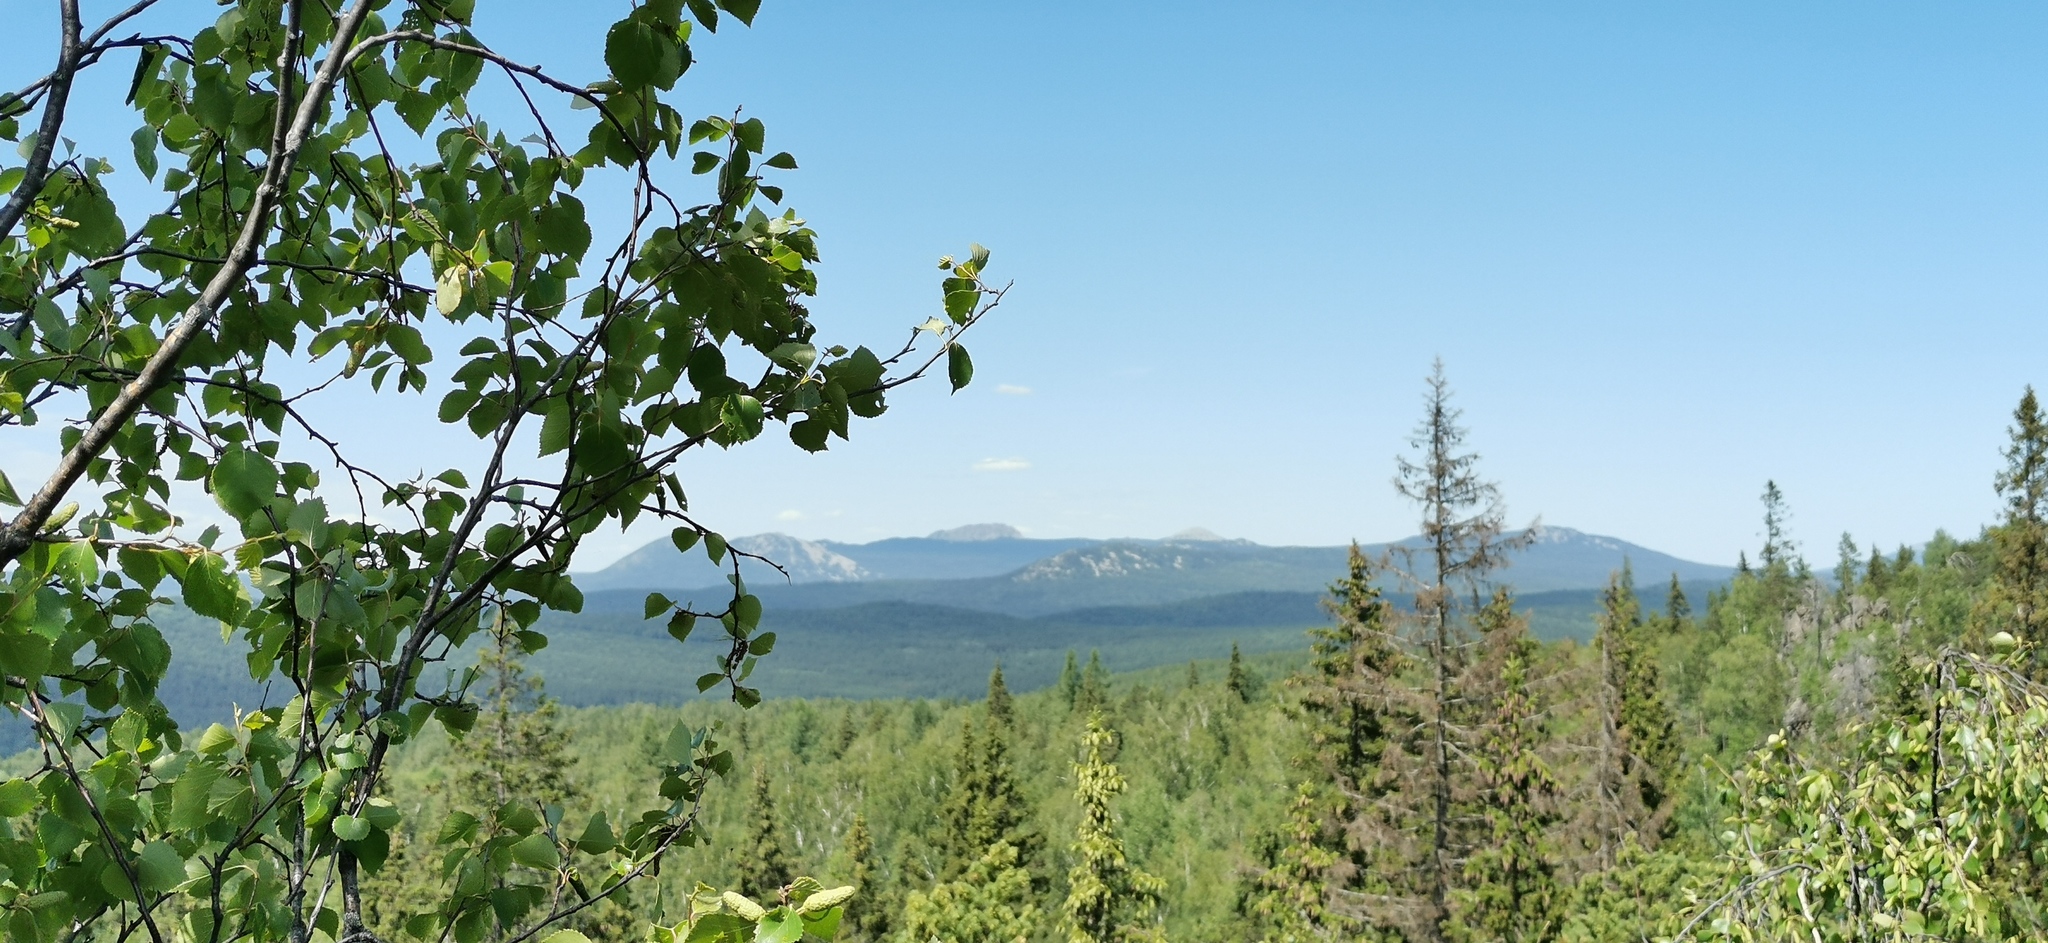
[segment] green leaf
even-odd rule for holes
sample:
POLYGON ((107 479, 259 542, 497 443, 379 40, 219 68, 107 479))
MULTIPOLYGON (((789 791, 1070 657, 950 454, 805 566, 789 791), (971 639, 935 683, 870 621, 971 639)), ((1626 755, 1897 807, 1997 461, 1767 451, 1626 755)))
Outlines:
POLYGON ((643 618, 650 620, 671 608, 674 604, 668 597, 659 593, 651 593, 645 598, 643 618))
POLYGON ((776 908, 763 917, 760 921, 755 939, 756 943, 797 943, 802 937, 805 931, 803 918, 785 906, 776 908))
POLYGON ((549 455, 566 449, 570 443, 574 417, 571 407, 566 404, 560 404, 547 413, 543 421, 539 437, 539 455, 549 455))
POLYGON ((678 611, 671 616, 666 631, 679 642, 687 642, 695 624, 696 618, 695 614, 685 611, 678 611))
POLYGON ((167 893, 183 883, 186 877, 183 859, 172 845, 159 841, 148 843, 137 857, 136 864, 137 875, 145 890, 155 893, 167 893))
POLYGON ((215 722, 203 732, 199 740, 198 749, 201 754, 216 755, 227 751, 235 746, 236 738, 232 731, 221 724, 215 722))
POLYGON ((614 77, 625 87, 634 88, 652 84, 659 70, 663 51, 661 38, 649 24, 639 17, 629 17, 614 24, 607 33, 604 58, 614 77))
POLYGON ((543 939, 540 943, 592 943, 587 937, 576 930, 565 929, 556 931, 543 939))
POLYGON ((952 388, 956 392, 969 384, 973 375, 973 365, 967 350, 962 346, 955 344, 948 349, 948 373, 952 388))
POLYGON ((540 870, 551 870, 559 866, 561 860, 559 851, 551 838, 543 832, 538 832, 518 841, 509 849, 512 859, 521 865, 540 870))
POLYGON ((756 595, 744 594, 734 601, 734 617, 738 626, 745 630, 750 630, 759 624, 763 609, 761 601, 756 595))
POLYGON ((794 157, 787 152, 779 152, 763 162, 768 166, 779 169, 790 170, 796 170, 798 165, 794 157))
POLYGON ((468 280, 469 270, 467 266, 458 264, 445 269, 437 279, 435 300, 436 308, 443 316, 451 315, 460 308, 468 280))
POLYGON ((37 806, 39 795, 33 784, 21 779, 11 779, 0 783, 0 818, 12 818, 25 815, 37 806))
POLYGON ((371 830, 371 824, 366 820, 353 815, 344 814, 334 817, 331 827, 336 837, 345 841, 359 841, 367 837, 371 830))
POLYGON ((267 457, 246 448, 233 448, 224 452, 216 462, 209 478, 218 503, 238 520, 244 518, 265 506, 276 493, 278 481, 278 471, 267 457))
POLYGON ((225 622, 235 622, 240 616, 244 590, 239 581, 225 570, 225 560, 218 554, 206 553, 191 561, 181 581, 185 603, 197 614, 225 622))
POLYGON ((696 682, 697 689, 700 693, 708 691, 723 680, 723 674, 716 672, 711 672, 700 676, 696 682))
POLYGON ((606 814, 600 810, 589 822, 577 843, 578 849, 589 854, 600 854, 609 850, 617 844, 617 839, 609 825, 606 814))
POLYGON ((571 258, 581 258, 589 247, 592 237, 591 229, 586 221, 583 204, 573 197, 564 195, 558 198, 557 202, 542 208, 536 218, 540 244, 544 251, 571 258))

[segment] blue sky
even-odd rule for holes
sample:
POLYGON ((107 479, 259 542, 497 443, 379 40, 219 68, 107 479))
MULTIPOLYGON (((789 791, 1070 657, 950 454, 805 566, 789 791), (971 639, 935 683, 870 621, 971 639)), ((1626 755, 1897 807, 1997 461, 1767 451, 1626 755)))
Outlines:
MULTIPOLYGON (((1516 521, 1535 517, 1718 563, 1758 544, 1758 492, 1775 477, 1792 503, 1794 533, 1824 567, 1842 530, 1889 545, 1922 542, 1937 526, 1972 533, 1997 512, 1990 485, 2009 413, 2024 384, 2048 382, 2048 265, 2047 7, 2017 4, 892 4, 767 0, 754 28, 700 35, 681 105, 705 114, 744 105, 803 166, 785 181, 791 203, 820 231, 825 258, 818 312, 832 338, 886 346, 937 307, 935 257, 982 241, 1013 296, 969 341, 979 367, 975 386, 953 397, 937 382, 906 391, 848 444, 816 458, 774 441, 694 458, 684 468, 696 510, 725 531, 860 540, 1001 520, 1037 535, 1157 536, 1194 525, 1271 544, 1393 539, 1414 529, 1389 483, 1433 356, 1443 356, 1486 472, 1501 483, 1516 521)), ((504 52, 576 75, 594 62, 614 4, 484 3, 478 34, 504 52)), ((581 565, 597 566, 658 532, 595 536, 581 565)))

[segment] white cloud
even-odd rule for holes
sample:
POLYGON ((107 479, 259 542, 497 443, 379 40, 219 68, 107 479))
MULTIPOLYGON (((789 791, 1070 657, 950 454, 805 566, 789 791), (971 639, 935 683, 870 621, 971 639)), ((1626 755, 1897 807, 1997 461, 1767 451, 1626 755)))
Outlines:
POLYGON ((776 516, 777 521, 791 522, 804 520, 806 516, 802 511, 794 509, 789 509, 779 512, 776 516))
POLYGON ((981 472, 1003 472, 1024 470, 1031 467, 1029 462, 1020 458, 987 458, 973 464, 973 470, 981 472))
POLYGON ((996 388, 996 392, 1002 394, 1020 396, 1029 395, 1034 391, 1029 387, 1020 385, 1006 384, 999 384, 996 388))

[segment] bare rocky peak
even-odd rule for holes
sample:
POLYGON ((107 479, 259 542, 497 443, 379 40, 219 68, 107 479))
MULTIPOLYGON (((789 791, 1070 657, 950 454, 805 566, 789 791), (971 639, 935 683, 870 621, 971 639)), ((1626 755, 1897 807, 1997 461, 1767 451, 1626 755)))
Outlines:
POLYGON ((1169 536, 1165 540, 1180 542, 1223 542, 1229 540, 1203 527, 1192 527, 1169 536))
POLYGON ((730 545, 748 553, 760 555, 784 567, 795 582, 849 582, 865 579, 870 576, 857 562, 818 543, 776 533, 734 538, 730 545))
POLYGON ((1012 539, 1022 539, 1024 535, 1015 527, 1000 523, 982 523, 968 525, 937 531, 929 535, 928 539, 955 542, 979 542, 1012 539))

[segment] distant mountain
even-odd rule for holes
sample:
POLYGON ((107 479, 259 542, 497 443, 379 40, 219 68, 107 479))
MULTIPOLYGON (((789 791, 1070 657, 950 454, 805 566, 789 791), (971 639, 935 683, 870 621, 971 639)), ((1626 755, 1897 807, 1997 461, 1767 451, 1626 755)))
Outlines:
MULTIPOLYGON (((1343 571, 1348 550, 1340 547, 1269 547, 1243 540, 1193 539, 1090 541, 1033 541, 1007 538, 967 543, 903 537, 871 544, 825 544, 878 578, 846 581, 780 581, 755 573, 748 585, 770 609, 829 609, 883 602, 905 602, 1032 617, 1102 606, 1153 606, 1227 594, 1267 592, 1320 593, 1343 571), (1007 561, 1056 550, 996 575, 904 579, 893 574, 918 572, 985 573, 1007 561)), ((1523 595, 1601 587, 1626 558, 1632 563, 1639 584, 1655 587, 1675 572, 1684 583, 1716 583, 1731 577, 1732 569, 1686 561, 1623 541, 1548 526, 1496 577, 1523 595)), ((594 583, 581 576, 578 583, 591 587, 590 607, 638 611, 642 590, 658 589, 714 607, 728 586, 684 583, 594 583), (607 601, 606 586, 622 590, 607 601)), ((1374 555, 1387 551, 1390 544, 1363 548, 1374 555)))
MULTIPOLYGON (((733 539, 732 545, 779 562, 789 571, 788 581, 759 564, 742 567, 751 585, 833 583, 871 580, 963 579, 1001 575, 1066 550, 1101 542, 1084 538, 1037 540, 1022 537, 1014 528, 999 524, 980 524, 940 531, 924 538, 891 538, 864 544, 803 540, 778 533, 733 539)), ((699 548, 683 555, 665 538, 641 547, 600 571, 577 574, 577 585, 585 590, 628 589, 686 589, 725 585, 727 570, 712 565, 699 548)))
MULTIPOLYGON (((695 549, 685 556, 666 537, 635 550, 602 571, 577 575, 578 586, 585 589, 701 587, 724 584, 728 569, 712 564, 702 551, 695 549)), ((877 576, 829 545, 775 533, 733 538, 729 546, 772 560, 787 571, 788 583, 847 582, 872 579, 877 576)), ((782 581, 780 576, 763 564, 742 565, 742 573, 750 580, 782 581)))
MULTIPOLYGON (((777 534, 737 539, 735 545, 786 563, 787 582, 755 565, 749 585, 772 607, 831 608, 886 601, 914 602, 1030 617, 1094 606, 1153 605, 1237 592, 1319 592, 1342 571, 1347 550, 1340 547, 1270 547, 1196 530, 1163 540, 1030 540, 1001 525, 975 525, 920 538, 896 538, 865 544, 802 541, 777 534)), ((1613 538, 1550 525, 1539 529, 1531 546, 1517 553, 1499 578, 1524 594, 1599 587, 1626 558, 1646 585, 1675 574, 1684 582, 1717 582, 1733 575, 1730 568, 1691 562, 1613 538)), ((614 589, 724 592, 724 576, 698 553, 685 558, 665 540, 645 547, 603 571, 578 577, 590 592, 614 589)), ((1364 548, 1374 555, 1421 546, 1418 537, 1364 548)))

